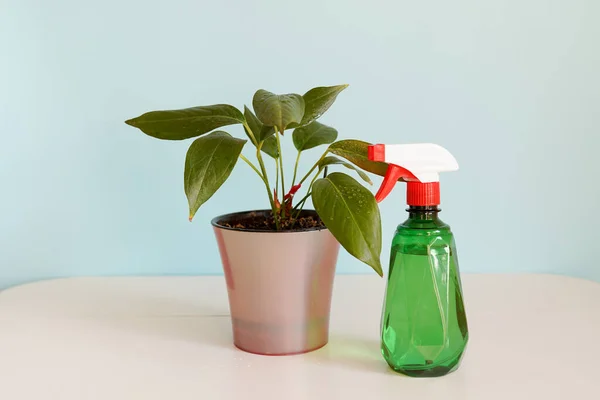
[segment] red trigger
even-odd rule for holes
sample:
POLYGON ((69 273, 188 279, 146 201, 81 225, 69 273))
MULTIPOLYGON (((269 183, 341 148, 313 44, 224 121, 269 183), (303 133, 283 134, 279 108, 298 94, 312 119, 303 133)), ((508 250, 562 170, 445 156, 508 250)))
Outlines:
POLYGON ((375 197, 376 201, 379 202, 383 201, 392 190, 399 179, 403 177, 408 178, 415 178, 411 172, 404 168, 394 164, 389 164, 385 177, 380 188, 375 197))

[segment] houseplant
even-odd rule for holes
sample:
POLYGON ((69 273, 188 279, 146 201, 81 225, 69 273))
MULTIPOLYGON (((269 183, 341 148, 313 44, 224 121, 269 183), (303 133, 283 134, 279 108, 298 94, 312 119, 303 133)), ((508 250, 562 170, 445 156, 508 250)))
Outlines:
POLYGON ((189 217, 191 221, 199 207, 209 199, 227 179, 240 158, 259 176, 257 182, 265 187, 269 209, 229 214, 215 218, 212 222, 219 247, 227 283, 235 345, 244 350, 264 354, 288 354, 309 351, 320 347, 327 343, 331 294, 339 243, 352 255, 370 266, 380 275, 381 225, 377 204, 371 192, 350 175, 343 172, 327 173, 329 167, 342 166, 368 183, 372 183, 364 170, 383 176, 388 165, 368 160, 368 143, 356 140, 337 140, 337 131, 317 120, 327 111, 347 85, 313 88, 303 95, 291 94, 277 95, 264 90, 257 90, 252 101, 254 112, 245 106, 243 112, 231 105, 221 104, 176 110, 149 112, 125 122, 152 137, 167 140, 183 140, 197 137, 189 147, 185 161, 184 186, 189 205, 189 217), (284 170, 281 143, 291 137, 297 150, 295 166, 290 181, 284 170), (320 146, 326 146, 324 151, 305 174, 298 172, 300 156, 306 151, 320 146), (248 139, 237 138, 217 128, 236 124, 241 125, 248 139), (254 154, 255 163, 241 153, 243 148, 254 154), (305 210, 304 206, 310 197, 316 210, 305 210), (267 171, 267 162, 274 168, 270 175, 267 171))

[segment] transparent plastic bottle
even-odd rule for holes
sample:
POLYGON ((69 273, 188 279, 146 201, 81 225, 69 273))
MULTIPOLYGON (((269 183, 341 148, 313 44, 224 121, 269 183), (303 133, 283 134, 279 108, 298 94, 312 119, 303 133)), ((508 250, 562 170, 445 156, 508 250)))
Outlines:
POLYGON ((455 370, 458 366, 468 341, 468 329, 464 306, 454 238, 449 226, 438 218, 438 206, 410 206, 408 219, 398 227, 393 239, 389 272, 382 318, 381 334, 382 338, 382 354, 391 368, 406 375, 427 377, 442 376, 455 370))

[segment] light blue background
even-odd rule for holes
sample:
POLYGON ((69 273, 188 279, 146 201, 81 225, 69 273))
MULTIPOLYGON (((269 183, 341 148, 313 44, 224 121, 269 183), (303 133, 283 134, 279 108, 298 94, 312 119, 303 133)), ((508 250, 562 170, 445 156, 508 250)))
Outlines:
MULTIPOLYGON (((183 159, 190 142, 162 142, 125 125, 123 121, 147 111, 228 102, 243 108, 258 87, 277 92, 303 92, 316 85, 351 84, 321 121, 337 127, 341 138, 360 138, 373 142, 436 142, 448 148, 459 160, 462 170, 442 176, 443 218, 452 225, 457 237, 462 272, 551 272, 600 280, 596 251, 598 243, 600 88, 600 2, 594 0, 414 1, 270 1, 0 0, 0 287, 51 277, 87 275, 221 274, 220 260, 208 220, 218 214, 266 206, 264 187, 247 166, 240 162, 226 185, 200 211, 190 225, 182 185, 183 159)), ((404 218, 404 188, 400 188, 382 205, 385 264, 394 227, 404 218)), ((338 271, 347 273, 370 272, 369 268, 343 253, 338 271)), ((314 149, 302 160, 305 169, 321 152, 314 149)), ((234 135, 244 135, 239 126, 228 129, 234 135)), ((292 163, 293 154, 288 152, 285 162, 292 163)))

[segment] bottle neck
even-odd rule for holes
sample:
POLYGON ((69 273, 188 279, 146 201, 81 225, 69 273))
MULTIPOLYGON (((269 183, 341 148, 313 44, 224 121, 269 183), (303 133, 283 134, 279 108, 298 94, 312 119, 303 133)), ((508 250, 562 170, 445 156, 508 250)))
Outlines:
POLYGON ((438 215, 441 210, 437 205, 429 206, 411 206, 407 210, 409 213, 409 219, 414 220, 438 220, 438 215))

